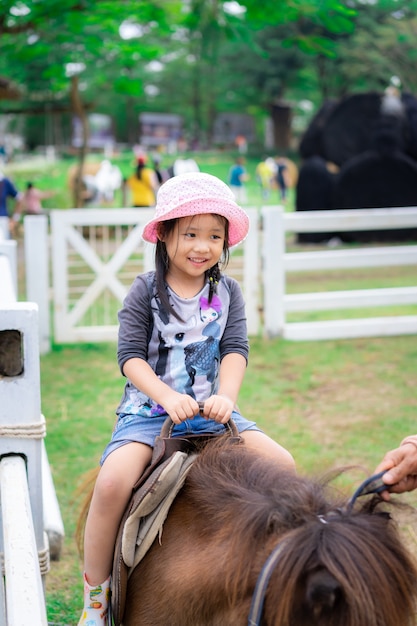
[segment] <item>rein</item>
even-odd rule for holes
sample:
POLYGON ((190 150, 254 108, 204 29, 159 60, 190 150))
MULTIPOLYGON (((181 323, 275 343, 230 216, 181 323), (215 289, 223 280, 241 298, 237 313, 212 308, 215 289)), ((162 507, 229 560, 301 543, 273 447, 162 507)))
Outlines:
POLYGON ((383 470, 383 471, 370 477, 363 482, 357 489, 348 504, 347 509, 347 513, 351 513, 352 510, 357 498, 365 495, 372 494, 377 494, 389 489, 389 485, 387 485, 382 481, 382 477, 387 470, 383 470))
POLYGON ((280 557, 286 541, 284 541, 277 544, 267 559, 259 575, 256 585, 251 604, 248 620, 248 626, 260 626, 266 592, 272 573, 280 557))
MULTIPOLYGON (((248 626, 261 626, 262 622, 262 614, 266 593, 271 576, 278 562, 287 541, 285 539, 276 545, 265 562, 259 575, 257 581, 252 599, 248 620, 248 626)), ((357 498, 361 496, 373 493, 379 493, 389 487, 382 482, 382 477, 386 470, 372 476, 365 480, 357 489, 352 497, 349 501, 346 510, 347 515, 351 513, 357 498)), ((318 515, 319 520, 323 523, 328 523, 324 515, 318 515)))

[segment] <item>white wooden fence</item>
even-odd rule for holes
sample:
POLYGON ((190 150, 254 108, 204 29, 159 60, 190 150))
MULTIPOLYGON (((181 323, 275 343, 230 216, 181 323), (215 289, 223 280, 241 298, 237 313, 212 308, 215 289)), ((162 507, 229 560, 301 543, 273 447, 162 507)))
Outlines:
MULTIPOLYGON (((322 211, 286 213, 279 207, 264 207, 260 211, 253 208, 247 209, 251 225, 247 239, 233 250, 228 272, 239 280, 246 300, 249 335, 263 334, 268 337, 281 336, 289 340, 313 340, 417 333, 416 315, 405 315, 313 322, 289 322, 288 315, 294 312, 323 311, 416 304, 417 276, 408 287, 290 294, 287 287, 289 275, 294 272, 311 272, 325 270, 403 265, 415 266, 417 245, 355 247, 348 249, 305 250, 301 252, 290 252, 287 247, 288 233, 350 231, 417 227, 417 207, 341 211, 322 211)), ((153 215, 153 209, 80 209, 67 211, 57 210, 51 213, 53 325, 56 343, 115 341, 117 337, 117 312, 130 285, 137 274, 153 267, 153 246, 141 240, 142 225, 153 215)), ((47 262, 40 263, 39 257, 47 255, 48 245, 46 227, 42 235, 38 216, 25 225, 25 240, 28 233, 33 246, 26 256, 30 263, 38 255, 38 269, 29 268, 39 285, 34 291, 33 300, 41 303, 40 310, 48 314, 47 262), (30 230, 34 224, 38 230, 36 237, 30 230), (41 275, 47 277, 39 287, 41 275)), ((42 327, 41 346, 48 346, 49 319, 42 327)))
MULTIPOLYGON (((57 343, 108 341, 116 341, 118 329, 116 314, 135 276, 140 273, 152 269, 154 265, 154 245, 143 242, 141 234, 144 225, 154 214, 154 209, 78 209, 51 212, 53 289, 54 307, 54 338, 57 343)), ((249 236, 246 241, 232 251, 232 266, 242 285, 247 303, 248 326, 250 334, 256 334, 259 329, 259 269, 258 236, 249 236)), ((248 212, 253 234, 258 232, 258 211, 251 208, 248 212)))
POLYGON ((384 306, 417 304, 417 245, 390 246, 318 251, 286 252, 286 233, 305 232, 359 231, 417 227, 417 207, 408 208, 304 212, 285 214, 279 209, 263 209, 264 231, 264 283, 265 305, 265 331, 270 336, 280 336, 292 340, 314 340, 410 334, 417 334, 417 315, 392 316, 307 322, 287 322, 286 313, 297 311, 335 310, 384 306), (407 287, 370 289, 292 294, 286 292, 287 274, 292 272, 374 267, 403 266, 416 266, 413 284, 407 287))
POLYGON ((57 536, 62 541, 64 530, 59 510, 54 509, 57 503, 43 440, 45 433, 45 421, 40 410, 40 387, 38 305, 30 302, 17 302, 16 254, 16 242, 6 241, 0 237, 0 439, 0 546, 3 557, 4 566, 0 584, 0 624, 7 626, 46 626, 47 622, 44 592, 44 580, 49 567, 49 536, 53 539, 55 554, 57 558, 57 536), (45 518, 50 524, 51 535, 45 527, 45 518))

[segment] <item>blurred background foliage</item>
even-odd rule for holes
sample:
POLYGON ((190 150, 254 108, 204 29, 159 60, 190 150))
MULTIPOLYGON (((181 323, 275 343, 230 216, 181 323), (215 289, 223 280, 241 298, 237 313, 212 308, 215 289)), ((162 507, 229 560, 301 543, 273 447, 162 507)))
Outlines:
POLYGON ((59 0, 0 0, 0 77, 5 78, 15 98, 0 99, 0 113, 14 115, 17 130, 25 136, 28 148, 54 143, 65 146, 74 112, 94 112, 112 115, 117 141, 132 145, 138 138, 138 115, 145 111, 177 113, 183 117, 187 140, 203 149, 212 147, 214 121, 219 112, 247 113, 255 117, 259 130, 274 104, 286 102, 292 107, 294 132, 301 132, 323 101, 359 91, 383 91, 394 75, 399 78, 402 88, 414 94, 417 90, 416 59, 417 0, 264 0, 261 4, 256 0, 225 1, 221 0, 59 0))

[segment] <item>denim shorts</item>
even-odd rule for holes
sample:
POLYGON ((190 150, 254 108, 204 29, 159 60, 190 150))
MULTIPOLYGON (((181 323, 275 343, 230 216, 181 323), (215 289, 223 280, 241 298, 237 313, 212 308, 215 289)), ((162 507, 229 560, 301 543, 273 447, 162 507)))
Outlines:
MULTIPOLYGON (((129 414, 120 414, 113 432, 111 440, 105 449, 100 461, 101 466, 110 453, 122 446, 132 442, 136 442, 143 443, 153 448, 155 439, 160 433, 162 427, 168 415, 150 417, 146 417, 129 414)), ((185 436, 191 434, 222 433, 226 431, 225 425, 218 423, 213 420, 208 420, 198 415, 191 420, 187 419, 179 425, 175 425, 172 434, 173 437, 178 436, 185 436)), ((255 422, 249 421, 237 412, 234 411, 231 416, 236 425, 239 433, 248 430, 253 430, 260 431, 255 422)))

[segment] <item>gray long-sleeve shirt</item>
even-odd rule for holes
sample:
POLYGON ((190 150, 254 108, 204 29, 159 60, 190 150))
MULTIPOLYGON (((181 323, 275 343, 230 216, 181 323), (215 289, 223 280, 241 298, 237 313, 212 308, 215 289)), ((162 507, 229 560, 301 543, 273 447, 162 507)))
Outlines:
MULTIPOLYGON (((227 353, 239 353, 247 360, 249 351, 244 302, 239 283, 230 277, 222 275, 217 292, 209 306, 208 301, 208 283, 195 297, 188 299, 181 298, 167 286, 171 303, 183 322, 163 309, 156 294, 154 272, 149 272, 136 278, 125 299, 119 318, 118 362, 122 372, 125 362, 133 357, 146 360, 161 380, 180 393, 186 393, 201 401, 217 392, 219 364, 227 353)), ((152 416, 165 413, 164 409, 155 403, 128 380, 117 413, 152 416)))

